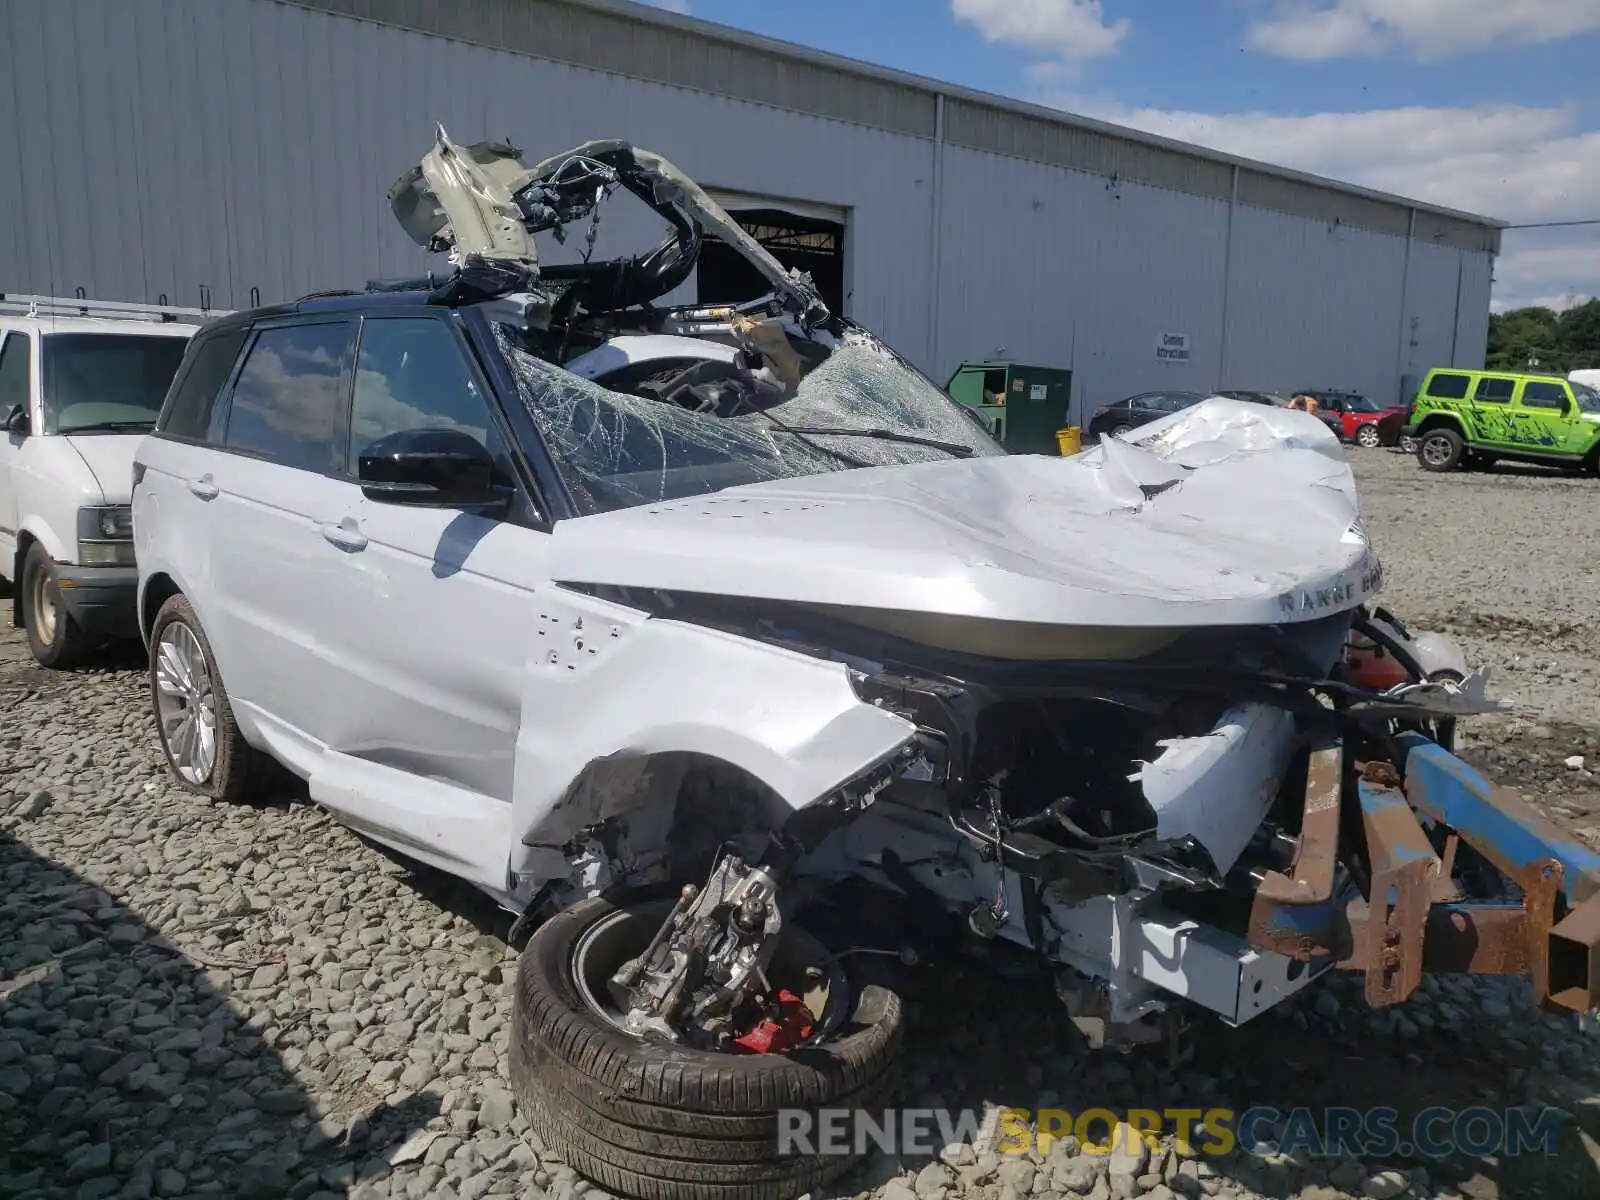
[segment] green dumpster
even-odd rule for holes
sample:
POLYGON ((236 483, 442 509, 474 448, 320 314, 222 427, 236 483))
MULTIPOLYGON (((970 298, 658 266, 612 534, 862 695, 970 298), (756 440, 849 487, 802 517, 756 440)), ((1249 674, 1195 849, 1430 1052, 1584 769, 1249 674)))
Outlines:
POLYGON ((1011 453, 1058 454, 1057 432, 1069 423, 1071 374, 1069 370, 996 361, 971 361, 960 364, 945 388, 953 399, 976 410, 999 442, 1011 453))

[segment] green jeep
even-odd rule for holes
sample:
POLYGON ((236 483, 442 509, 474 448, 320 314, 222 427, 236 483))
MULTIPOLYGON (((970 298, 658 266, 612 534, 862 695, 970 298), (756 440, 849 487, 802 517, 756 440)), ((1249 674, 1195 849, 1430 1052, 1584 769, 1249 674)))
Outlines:
POLYGON ((1488 465, 1501 458, 1547 464, 1600 474, 1600 392, 1557 376, 1440 368, 1429 371, 1415 399, 1401 437, 1413 439, 1420 464, 1429 471, 1447 471, 1463 465, 1488 465))

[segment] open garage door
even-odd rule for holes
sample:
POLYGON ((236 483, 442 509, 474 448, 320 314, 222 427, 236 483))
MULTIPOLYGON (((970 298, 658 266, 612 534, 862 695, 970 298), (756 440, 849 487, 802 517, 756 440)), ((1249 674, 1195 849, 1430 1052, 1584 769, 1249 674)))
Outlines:
MULTIPOLYGON (((783 266, 809 272, 828 308, 837 313, 844 313, 844 254, 846 230, 846 209, 828 205, 708 189, 713 198, 783 266)), ((711 304, 746 300, 768 289, 766 281, 728 245, 708 234, 704 241, 697 268, 697 304, 711 304)))

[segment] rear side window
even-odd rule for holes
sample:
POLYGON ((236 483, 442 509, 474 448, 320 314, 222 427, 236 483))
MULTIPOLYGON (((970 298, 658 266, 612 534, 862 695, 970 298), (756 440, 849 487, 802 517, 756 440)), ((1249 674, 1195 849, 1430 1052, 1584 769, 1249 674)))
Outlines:
POLYGON ((0 421, 17 406, 27 412, 29 403, 31 371, 29 339, 27 335, 14 332, 2 335, 4 340, 0 344, 0 421))
POLYGON ((1480 380, 1474 396, 1476 401, 1490 403, 1507 403, 1511 400, 1516 382, 1510 379, 1487 377, 1480 380))
POLYGON ((348 439, 346 398, 348 367, 354 336, 353 322, 278 327, 263 330, 251 346, 234 387, 227 422, 225 445, 290 467, 322 473, 344 473, 348 439))
POLYGON ((1463 374, 1446 373, 1433 375, 1428 384, 1427 396, 1443 399, 1460 399, 1465 398, 1471 378, 1463 374))
POLYGON ((240 328, 201 338, 195 346, 191 358, 179 377, 160 422, 161 432, 176 438, 199 441, 218 440, 219 430, 212 429, 212 417, 217 399, 225 385, 247 336, 247 329, 240 328))
POLYGON ((1541 381, 1529 381, 1523 385, 1522 406, 1565 412, 1569 404, 1567 393, 1564 386, 1558 383, 1541 381))

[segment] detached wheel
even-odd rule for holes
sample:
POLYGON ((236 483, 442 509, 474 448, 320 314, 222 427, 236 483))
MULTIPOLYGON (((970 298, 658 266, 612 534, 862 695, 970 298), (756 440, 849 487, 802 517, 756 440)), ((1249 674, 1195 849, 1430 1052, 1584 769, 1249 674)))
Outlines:
POLYGON ((1460 465, 1466 445, 1460 435, 1449 429, 1436 429, 1424 433, 1419 440, 1417 452, 1419 462, 1426 471, 1443 472, 1454 470, 1460 465))
POLYGON ((252 752, 236 725, 208 640, 185 595, 171 596, 157 612, 150 636, 150 691, 160 739, 174 778, 187 790, 219 800, 240 800, 247 786, 252 752))
MULTIPOLYGON (((607 984, 617 967, 644 949, 672 907, 671 899, 625 908, 596 897, 553 916, 532 936, 520 959, 514 1005, 510 1075, 523 1114, 544 1143, 576 1170, 612 1193, 647 1200, 789 1200, 841 1176, 859 1161, 853 1154, 809 1156, 780 1138, 779 1110, 815 1113, 822 1109, 879 1111, 894 1102, 902 1038, 902 1003, 884 978, 876 956, 854 954, 830 964, 819 943, 791 924, 775 950, 769 975, 774 987, 795 989, 817 1013, 815 1039, 780 1053, 727 1053, 645 1041, 626 1032, 607 984)), ((816 1123, 795 1123, 785 1130, 816 1139, 816 1123)))
POLYGON ((30 650, 37 662, 48 668, 63 669, 78 665, 94 644, 69 613, 61 595, 54 561, 41 544, 36 542, 30 546, 24 561, 21 583, 22 612, 30 650))
POLYGON ((1374 425, 1369 424, 1358 427, 1355 440, 1361 448, 1371 449, 1378 448, 1381 444, 1381 437, 1379 429, 1374 425))

